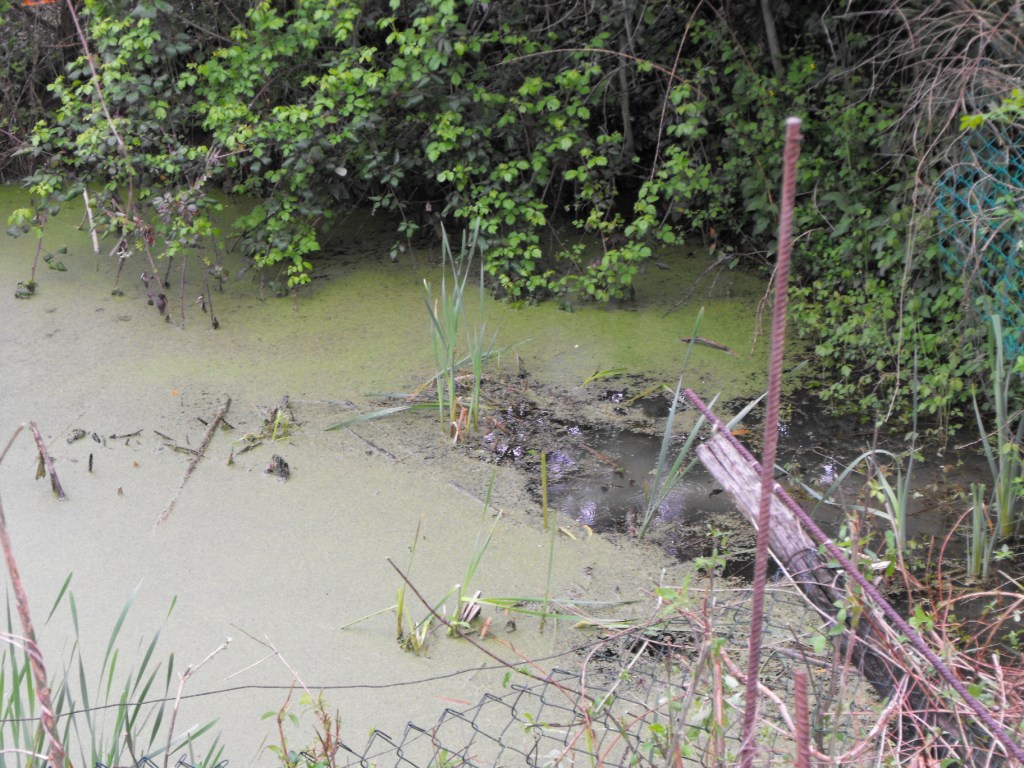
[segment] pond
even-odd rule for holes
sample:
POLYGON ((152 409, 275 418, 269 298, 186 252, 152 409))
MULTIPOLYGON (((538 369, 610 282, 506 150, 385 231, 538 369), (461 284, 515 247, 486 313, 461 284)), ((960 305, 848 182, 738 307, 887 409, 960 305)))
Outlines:
MULTIPOLYGON (((393 607, 401 580, 387 559, 408 570, 415 588, 435 602, 462 581, 492 524, 495 531, 470 585, 488 596, 544 595, 601 601, 640 597, 660 583, 679 583, 689 567, 662 546, 604 539, 566 514, 552 554, 532 489, 538 478, 526 467, 494 462, 487 448, 454 447, 432 415, 408 414, 329 432, 324 428, 386 402, 382 393, 410 392, 434 374, 423 281, 439 284, 438 254, 427 249, 391 264, 389 224, 365 213, 348 218, 317 265, 312 284, 296 297, 278 299, 231 255, 223 293, 213 294, 218 330, 195 302, 202 289, 196 258, 171 266, 168 318, 147 302, 140 256, 129 258, 113 296, 117 260, 94 252, 73 205, 47 226, 44 249, 66 248, 63 272, 40 266, 35 297, 15 299, 16 284, 28 279, 35 243, 28 238, 0 242, 0 363, 4 386, 0 417, 3 441, 23 422, 37 422, 69 499, 57 502, 45 481, 35 481, 36 449, 30 437, 22 434, 0 467, 0 488, 11 537, 51 674, 67 662, 76 641, 66 604, 44 622, 63 582, 71 573, 81 653, 95 676, 120 611, 132 601, 121 636, 122 669, 132 664, 161 625, 161 653, 174 653, 176 673, 199 664, 230 636, 231 644, 198 669, 185 685, 177 730, 215 718, 231 765, 274 765, 262 748, 276 740, 277 722, 262 716, 298 699, 288 693, 296 676, 340 712, 346 740, 358 744, 375 728, 397 733, 407 721, 432 722, 442 710, 500 688, 505 673, 464 643, 436 635, 425 657, 398 648, 393 607), (241 454, 242 436, 256 432, 286 395, 293 424, 285 437, 241 454), (210 422, 230 397, 229 431, 217 431, 187 482, 182 477, 210 422), (291 468, 287 482, 265 471, 276 454, 291 468), (184 285, 185 323, 180 322, 180 285, 184 285)), ((757 330, 764 283, 743 272, 708 272, 709 256, 679 249, 660 253, 639 281, 636 301, 606 308, 579 303, 571 313, 551 303, 519 308, 487 299, 484 312, 504 351, 489 374, 523 382, 523 397, 597 403, 607 387, 594 373, 620 368, 649 382, 675 382, 699 308, 706 308, 699 334, 734 351, 696 348, 690 381, 705 394, 747 399, 763 388, 766 343, 757 330)), ((489 643, 498 654, 556 661, 587 635, 566 625, 525 619, 489 643)), ((0 192, 0 214, 25 203, 21 190, 0 192)), ((409 611, 421 618, 427 610, 414 602, 409 611)))

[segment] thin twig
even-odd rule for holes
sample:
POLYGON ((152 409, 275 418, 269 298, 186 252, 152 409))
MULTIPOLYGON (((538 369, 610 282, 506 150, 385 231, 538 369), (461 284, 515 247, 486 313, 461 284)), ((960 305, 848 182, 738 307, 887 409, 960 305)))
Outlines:
MULTIPOLYGON (((84 204, 89 227, 89 231, 93 245, 95 255, 99 255, 100 251, 100 247, 93 216, 91 204, 87 189, 83 189, 83 196, 84 204)), ((98 262, 97 267, 98 270, 98 262)))

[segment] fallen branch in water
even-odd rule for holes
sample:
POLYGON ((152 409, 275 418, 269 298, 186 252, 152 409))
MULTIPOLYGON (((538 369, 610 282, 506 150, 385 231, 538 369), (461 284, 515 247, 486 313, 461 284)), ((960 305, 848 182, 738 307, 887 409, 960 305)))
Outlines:
MULTIPOLYGON (((46 472, 49 474, 52 490, 59 500, 66 500, 66 496, 55 471, 52 460, 47 450, 42 437, 35 422, 30 422, 29 426, 35 440, 39 453, 40 464, 45 467, 46 472)), ((42 473, 38 473, 37 479, 42 476, 42 473)))
POLYGON ((222 422, 231 404, 230 396, 221 408, 210 422, 199 446, 190 460, 178 489, 158 520, 157 525, 163 524, 169 517, 173 511, 178 495, 190 477, 206 450, 218 425, 222 422))

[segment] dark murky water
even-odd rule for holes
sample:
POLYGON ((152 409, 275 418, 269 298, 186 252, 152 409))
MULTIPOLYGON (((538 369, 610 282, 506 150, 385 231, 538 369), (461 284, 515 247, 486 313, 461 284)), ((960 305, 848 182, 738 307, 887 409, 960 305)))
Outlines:
MULTIPOLYGON (((887 519, 864 510, 865 506, 882 511, 883 502, 865 496, 868 468, 862 461, 859 470, 842 477, 847 466, 879 441, 870 428, 852 418, 833 416, 819 400, 796 395, 779 428, 778 478, 830 536, 837 534, 848 516, 844 508, 859 508, 864 531, 884 531, 891 525, 887 519), (817 498, 825 493, 837 503, 827 504, 817 498)), ((609 428, 586 430, 575 428, 576 441, 549 455, 549 500, 552 506, 597 531, 635 534, 637 519, 642 520, 654 479, 662 442, 661 435, 609 428)), ((754 535, 721 488, 698 461, 685 460, 690 467, 653 512, 652 529, 666 551, 683 560, 709 556, 725 534, 740 552, 733 569, 742 575, 750 558, 745 546, 754 535)), ((951 504, 961 498, 972 482, 984 481, 984 467, 975 455, 964 455, 951 451, 914 461, 907 537, 923 542, 946 536, 953 521, 951 504)), ((627 405, 631 393, 626 389, 606 391, 605 396, 650 416, 663 417, 668 411, 668 399, 655 397, 627 405)), ((758 456, 762 439, 761 411, 756 410, 734 432, 758 456)), ((686 435, 675 436, 667 457, 669 467, 681 448, 686 435)), ((896 485, 896 466, 887 455, 881 459, 890 483, 896 485)), ((715 409, 725 417, 741 408, 726 406, 715 409)), ((960 536, 952 538, 954 552, 960 546, 960 536)))

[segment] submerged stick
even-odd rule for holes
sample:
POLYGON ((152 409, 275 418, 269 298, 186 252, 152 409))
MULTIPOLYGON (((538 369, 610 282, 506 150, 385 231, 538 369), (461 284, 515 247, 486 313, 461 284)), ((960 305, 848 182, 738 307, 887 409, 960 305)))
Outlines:
MULTIPOLYGON (((58 768, 63 768, 67 756, 57 732, 56 724, 45 667, 41 653, 37 645, 26 593, 17 567, 7 529, 2 503, 0 503, 0 547, 2 547, 15 596, 18 613, 22 624, 25 641, 24 645, 35 682, 36 697, 40 706, 40 721, 49 743, 50 764, 58 768)), ((14 434, 0 455, 0 463, 22 428, 18 427, 14 434)), ((39 438, 35 425, 31 424, 31 429, 39 438)))
POLYGON ((29 426, 35 440, 39 453, 40 459, 49 475, 53 491, 59 500, 66 500, 66 496, 60 483, 54 468, 52 460, 47 450, 42 437, 35 422, 30 422, 29 426))
POLYGON ((680 339, 681 342, 689 344, 689 343, 700 344, 717 350, 722 351, 734 356, 737 356, 735 352, 728 347, 712 340, 701 337, 686 337, 680 339))
POLYGON ((231 404, 231 400, 229 396, 221 408, 210 422, 199 446, 190 460, 178 489, 158 520, 157 525, 163 524, 169 517, 173 511, 178 495, 190 477, 198 463, 203 456, 210 442, 217 427, 223 420, 231 404))
POLYGON ((216 317, 212 300, 212 293, 210 289, 209 278, 209 270, 206 270, 204 280, 204 295, 200 297, 202 307, 204 312, 208 310, 211 320, 211 326, 213 330, 219 329, 219 322, 216 317))

